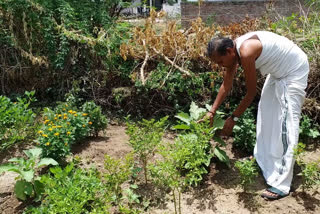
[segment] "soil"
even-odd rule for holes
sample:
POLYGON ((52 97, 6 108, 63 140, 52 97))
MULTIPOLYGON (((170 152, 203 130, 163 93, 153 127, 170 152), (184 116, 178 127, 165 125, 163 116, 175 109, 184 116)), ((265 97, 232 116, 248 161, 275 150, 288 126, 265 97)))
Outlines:
MULTIPOLYGON (((187 191, 182 194, 182 213, 189 214, 210 214, 215 213, 224 214, 235 213, 240 214, 253 213, 302 214, 320 213, 320 200, 319 189, 302 192, 301 183, 301 178, 298 174, 299 168, 295 167, 295 173, 292 187, 292 191, 289 196, 275 201, 267 201, 260 197, 261 192, 266 188, 264 181, 260 174, 254 185, 251 187, 249 192, 244 192, 239 185, 239 175, 237 171, 234 167, 234 162, 242 157, 238 151, 232 147, 232 139, 227 139, 227 146, 225 149, 231 160, 231 168, 226 167, 225 165, 214 160, 210 166, 209 173, 206 177, 202 185, 187 191)), ((104 134, 96 138, 90 138, 73 148, 73 153, 81 157, 84 167, 94 164, 99 169, 103 170, 104 155, 107 154, 115 158, 121 158, 132 150, 128 143, 129 138, 125 133, 125 127, 117 125, 110 125, 104 134)), ((0 213, 9 214, 22 213, 24 208, 33 202, 22 202, 16 199, 13 192, 16 174, 6 172, 0 176, 0 213)), ((151 203, 150 207, 145 213, 155 214, 174 213, 174 205, 171 196, 163 194, 156 196, 160 199, 155 203, 151 203)), ((0 155, 0 163, 5 163, 10 157, 22 155, 22 150, 28 148, 29 145, 20 146, 12 149, 10 151, 0 155)), ((144 195, 153 195, 157 193, 151 186, 142 186, 138 188, 145 193, 144 195)), ((306 155, 311 159, 318 159, 320 152, 320 148, 314 148, 306 155)), ((172 140, 173 136, 167 135, 167 140, 172 140)))

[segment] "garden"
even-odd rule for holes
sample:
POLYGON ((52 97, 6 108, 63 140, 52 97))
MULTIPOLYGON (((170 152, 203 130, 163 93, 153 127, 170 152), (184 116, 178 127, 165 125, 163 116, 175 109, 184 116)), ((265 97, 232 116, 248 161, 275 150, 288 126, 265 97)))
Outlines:
POLYGON ((151 9, 149 15, 133 23, 121 14, 121 10, 129 5, 130 1, 86 1, 64 0, 51 1, 33 0, 5 0, 0 2, 0 75, 0 213, 10 214, 21 213, 110 213, 118 214, 157 213, 282 213, 320 213, 320 84, 320 2, 316 0, 307 0, 299 15, 294 12, 291 16, 274 18, 271 12, 254 19, 247 18, 241 22, 222 26, 211 20, 194 19, 188 27, 182 27, 179 18, 168 17, 164 12, 151 9), (268 30, 287 37, 296 43, 308 56, 310 68, 306 98, 302 110, 299 134, 299 143, 293 151, 296 161, 290 195, 277 201, 267 201, 259 196, 267 186, 253 155, 256 138, 257 107, 265 77, 258 76, 258 93, 251 105, 238 120, 230 137, 220 135, 224 123, 239 103, 246 92, 243 70, 239 67, 230 94, 215 116, 211 125, 209 119, 201 123, 196 122, 209 111, 223 81, 223 70, 205 56, 208 41, 214 36, 221 35, 235 38, 248 32, 258 30, 268 30))

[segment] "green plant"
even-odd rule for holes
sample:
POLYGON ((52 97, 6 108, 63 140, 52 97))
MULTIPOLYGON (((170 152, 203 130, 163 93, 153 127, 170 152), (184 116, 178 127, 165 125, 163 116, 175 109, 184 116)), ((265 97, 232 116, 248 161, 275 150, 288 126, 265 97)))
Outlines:
POLYGON ((320 133, 317 127, 318 126, 312 126, 312 122, 310 118, 306 115, 302 115, 302 116, 299 129, 299 135, 300 139, 307 140, 309 138, 310 138, 314 139, 319 137, 320 135, 320 133))
POLYGON ((303 180, 302 185, 302 190, 304 191, 308 189, 311 189, 315 187, 320 185, 320 158, 316 161, 306 161, 305 153, 305 149, 306 145, 300 142, 298 144, 294 150, 294 155, 296 159, 297 163, 301 168, 301 173, 298 175, 301 175, 303 180))
POLYGON ((54 160, 50 158, 45 158, 39 159, 42 152, 41 148, 33 148, 35 149, 24 150, 24 152, 29 159, 19 158, 13 158, 8 161, 12 163, 5 164, 0 166, 0 174, 5 171, 12 171, 17 173, 20 175, 16 179, 17 181, 15 185, 14 191, 17 197, 22 200, 26 200, 28 196, 31 197, 36 197, 36 200, 39 200, 44 187, 42 181, 40 181, 40 177, 36 176, 36 172, 37 173, 41 167, 49 165, 57 165, 58 163, 54 160))
POLYGON ((111 197, 114 202, 119 203, 121 200, 123 193, 121 186, 124 182, 128 181, 132 173, 133 161, 133 156, 134 155, 130 154, 126 156, 124 161, 118 160, 111 157, 109 155, 105 155, 105 164, 104 164, 106 172, 104 174, 104 178, 106 187, 108 191, 112 192, 112 197, 111 197))
POLYGON ((44 185, 44 197, 40 206, 38 207, 29 207, 24 213, 55 213, 59 214, 66 213, 109 213, 109 209, 110 205, 108 201, 108 192, 106 192, 100 179, 100 175, 96 169, 90 169, 84 170, 79 168, 75 168, 73 163, 72 163, 63 168, 60 167, 50 168, 51 174, 44 175, 41 179, 44 185))
POLYGON ((81 107, 82 112, 84 112, 83 115, 87 115, 88 116, 90 121, 89 121, 91 132, 96 136, 98 136, 99 131, 106 129, 107 125, 108 122, 106 117, 102 114, 101 107, 96 105, 93 101, 89 101, 91 102, 85 102, 81 107))
POLYGON ((20 141, 29 139, 33 137, 34 130, 36 127, 34 121, 35 115, 29 106, 33 102, 37 100, 34 97, 34 91, 28 92, 26 90, 24 98, 18 97, 16 102, 12 102, 9 98, 4 96, 0 96, 0 116, 1 120, 0 125, 0 150, 2 151, 8 148, 15 143, 20 141))
POLYGON ((255 145, 256 143, 256 127, 255 118, 252 112, 252 109, 247 109, 244 113, 239 119, 233 129, 234 135, 234 145, 239 148, 247 152, 252 153, 255 145))
POLYGON ((251 184, 255 182, 255 180, 258 175, 258 168, 254 157, 250 159, 243 160, 239 161, 236 161, 235 166, 239 171, 240 175, 241 185, 244 190, 244 191, 248 191, 249 188, 251 184))
POLYGON ((148 179, 147 172, 147 167, 149 158, 153 155, 156 148, 160 143, 162 139, 164 132, 164 127, 168 117, 164 117, 157 121, 156 123, 155 119, 147 120, 144 119, 136 124, 127 123, 127 129, 126 133, 130 136, 129 143, 133 148, 135 153, 138 157, 141 163, 144 170, 144 176, 146 184, 148 179))
MULTIPOLYGON (((228 157, 224 151, 219 147, 225 146, 224 141, 217 135, 217 131, 223 128, 224 122, 219 115, 224 114, 220 112, 214 116, 212 127, 210 127, 208 119, 201 123, 196 122, 208 111, 204 108, 200 108, 193 102, 192 102, 189 109, 190 115, 186 113, 182 112, 178 113, 175 117, 181 121, 179 125, 174 126, 173 129, 183 131, 183 133, 191 133, 197 136, 199 142, 205 143, 206 142, 209 147, 210 143, 210 140, 213 139, 215 143, 214 147, 213 152, 219 160, 225 163, 230 167, 230 162, 228 157)), ((209 111, 210 107, 208 104, 206 107, 209 111)))
POLYGON ((161 160, 158 160, 154 163, 149 165, 148 167, 150 171, 152 178, 156 185, 157 185, 161 188, 165 188, 171 190, 175 209, 175 214, 181 214, 181 194, 182 190, 186 188, 187 183, 185 179, 181 174, 181 170, 179 168, 179 164, 175 161, 177 161, 176 157, 178 157, 175 150, 171 147, 167 145, 162 145, 159 149, 159 154, 161 154, 162 158, 161 160))

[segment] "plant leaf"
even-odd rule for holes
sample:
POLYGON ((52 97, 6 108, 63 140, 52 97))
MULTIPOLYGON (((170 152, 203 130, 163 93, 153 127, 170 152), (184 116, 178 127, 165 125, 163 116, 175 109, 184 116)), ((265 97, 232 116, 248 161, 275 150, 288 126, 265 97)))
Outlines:
POLYGON ((180 129, 185 130, 191 129, 189 128, 191 127, 185 124, 179 124, 181 125, 177 125, 172 128, 175 129, 182 130, 180 129))
POLYGON ((213 127, 216 129, 214 130, 218 129, 222 129, 224 125, 224 121, 225 122, 220 116, 216 114, 213 121, 213 127))
POLYGON ((1 174, 6 171, 11 171, 19 173, 20 172, 19 168, 15 165, 11 164, 4 164, 0 166, 0 174, 1 174))
POLYGON ((225 163, 230 167, 230 162, 229 158, 226 153, 226 152, 222 150, 218 147, 216 146, 214 150, 214 154, 218 157, 219 160, 225 163))
POLYGON ((30 158, 37 158, 41 155, 42 151, 42 149, 40 148, 32 148, 34 149, 24 150, 24 153, 30 158))
POLYGON ((27 181, 27 182, 31 182, 34 177, 34 170, 29 170, 27 171, 21 171, 20 173, 23 179, 27 181))
POLYGON ((57 163, 54 159, 50 158, 45 158, 41 159, 39 163, 38 162, 37 167, 45 166, 50 165, 58 165, 58 161, 57 163))
POLYGON ((20 180, 16 182, 14 189, 14 191, 18 199, 25 200, 26 200, 25 188, 27 182, 23 180, 20 180))
POLYGON ((190 117, 187 113, 181 112, 179 113, 175 116, 175 117, 186 123, 188 125, 190 125, 191 118, 190 117))
POLYGON ((40 196, 44 191, 44 185, 41 181, 37 180, 35 180, 34 184, 35 194, 36 192, 36 197, 40 196))
POLYGON ((226 143, 219 137, 218 136, 214 136, 213 139, 214 141, 219 143, 220 145, 225 146, 226 146, 226 143))
POLYGON ((193 101, 190 106, 190 110, 189 110, 191 118, 194 120, 198 120, 199 118, 202 113, 206 112, 206 109, 202 108, 199 108, 193 101))

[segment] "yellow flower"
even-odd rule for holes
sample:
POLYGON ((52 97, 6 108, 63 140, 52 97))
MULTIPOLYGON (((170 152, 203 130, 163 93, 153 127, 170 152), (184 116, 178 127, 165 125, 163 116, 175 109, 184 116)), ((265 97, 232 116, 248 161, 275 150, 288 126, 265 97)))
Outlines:
POLYGON ((73 115, 76 117, 79 115, 75 114, 73 115))
POLYGON ((57 117, 53 118, 56 120, 57 120, 57 117))
POLYGON ((43 133, 43 131, 39 130, 38 133, 39 134, 43 133))
POLYGON ((67 103, 65 106, 68 107, 67 103))
POLYGON ((58 136, 59 136, 59 133, 57 132, 53 135, 58 136))
POLYGON ((56 128, 58 126, 53 125, 52 128, 56 128))
POLYGON ((91 124, 89 125, 92 125, 92 122, 91 121, 87 123, 91 124))
POLYGON ((44 137, 48 137, 49 136, 45 134, 41 135, 44 137))
POLYGON ((71 110, 67 111, 71 114, 74 112, 71 110))
POLYGON ((52 124, 48 124, 48 126, 52 126, 52 124))
POLYGON ((63 127, 59 125, 58 127, 57 125, 57 128, 61 128, 63 127))
POLYGON ((61 117, 63 115, 59 114, 58 117, 61 117))
POLYGON ((54 129, 50 128, 47 130, 51 131, 54 129))
POLYGON ((40 143, 38 142, 36 142, 36 145, 40 145, 40 143))
POLYGON ((64 115, 63 119, 67 119, 66 115, 65 117, 64 115))
POLYGON ((86 113, 81 114, 84 116, 85 116, 89 115, 86 113))
POLYGON ((67 134, 68 135, 70 135, 72 133, 68 131, 67 134))
POLYGON ((45 120, 44 123, 45 124, 49 122, 51 120, 45 120))
POLYGON ((86 127, 86 125, 81 125, 84 127, 86 127))
POLYGON ((70 122, 67 122, 67 125, 70 125, 70 122))
POLYGON ((65 142, 65 146, 69 145, 67 144, 69 143, 65 142))
POLYGON ((44 145, 49 146, 50 144, 50 142, 48 142, 44 145))
POLYGON ((63 107, 63 111, 66 111, 65 107, 64 109, 63 107))

